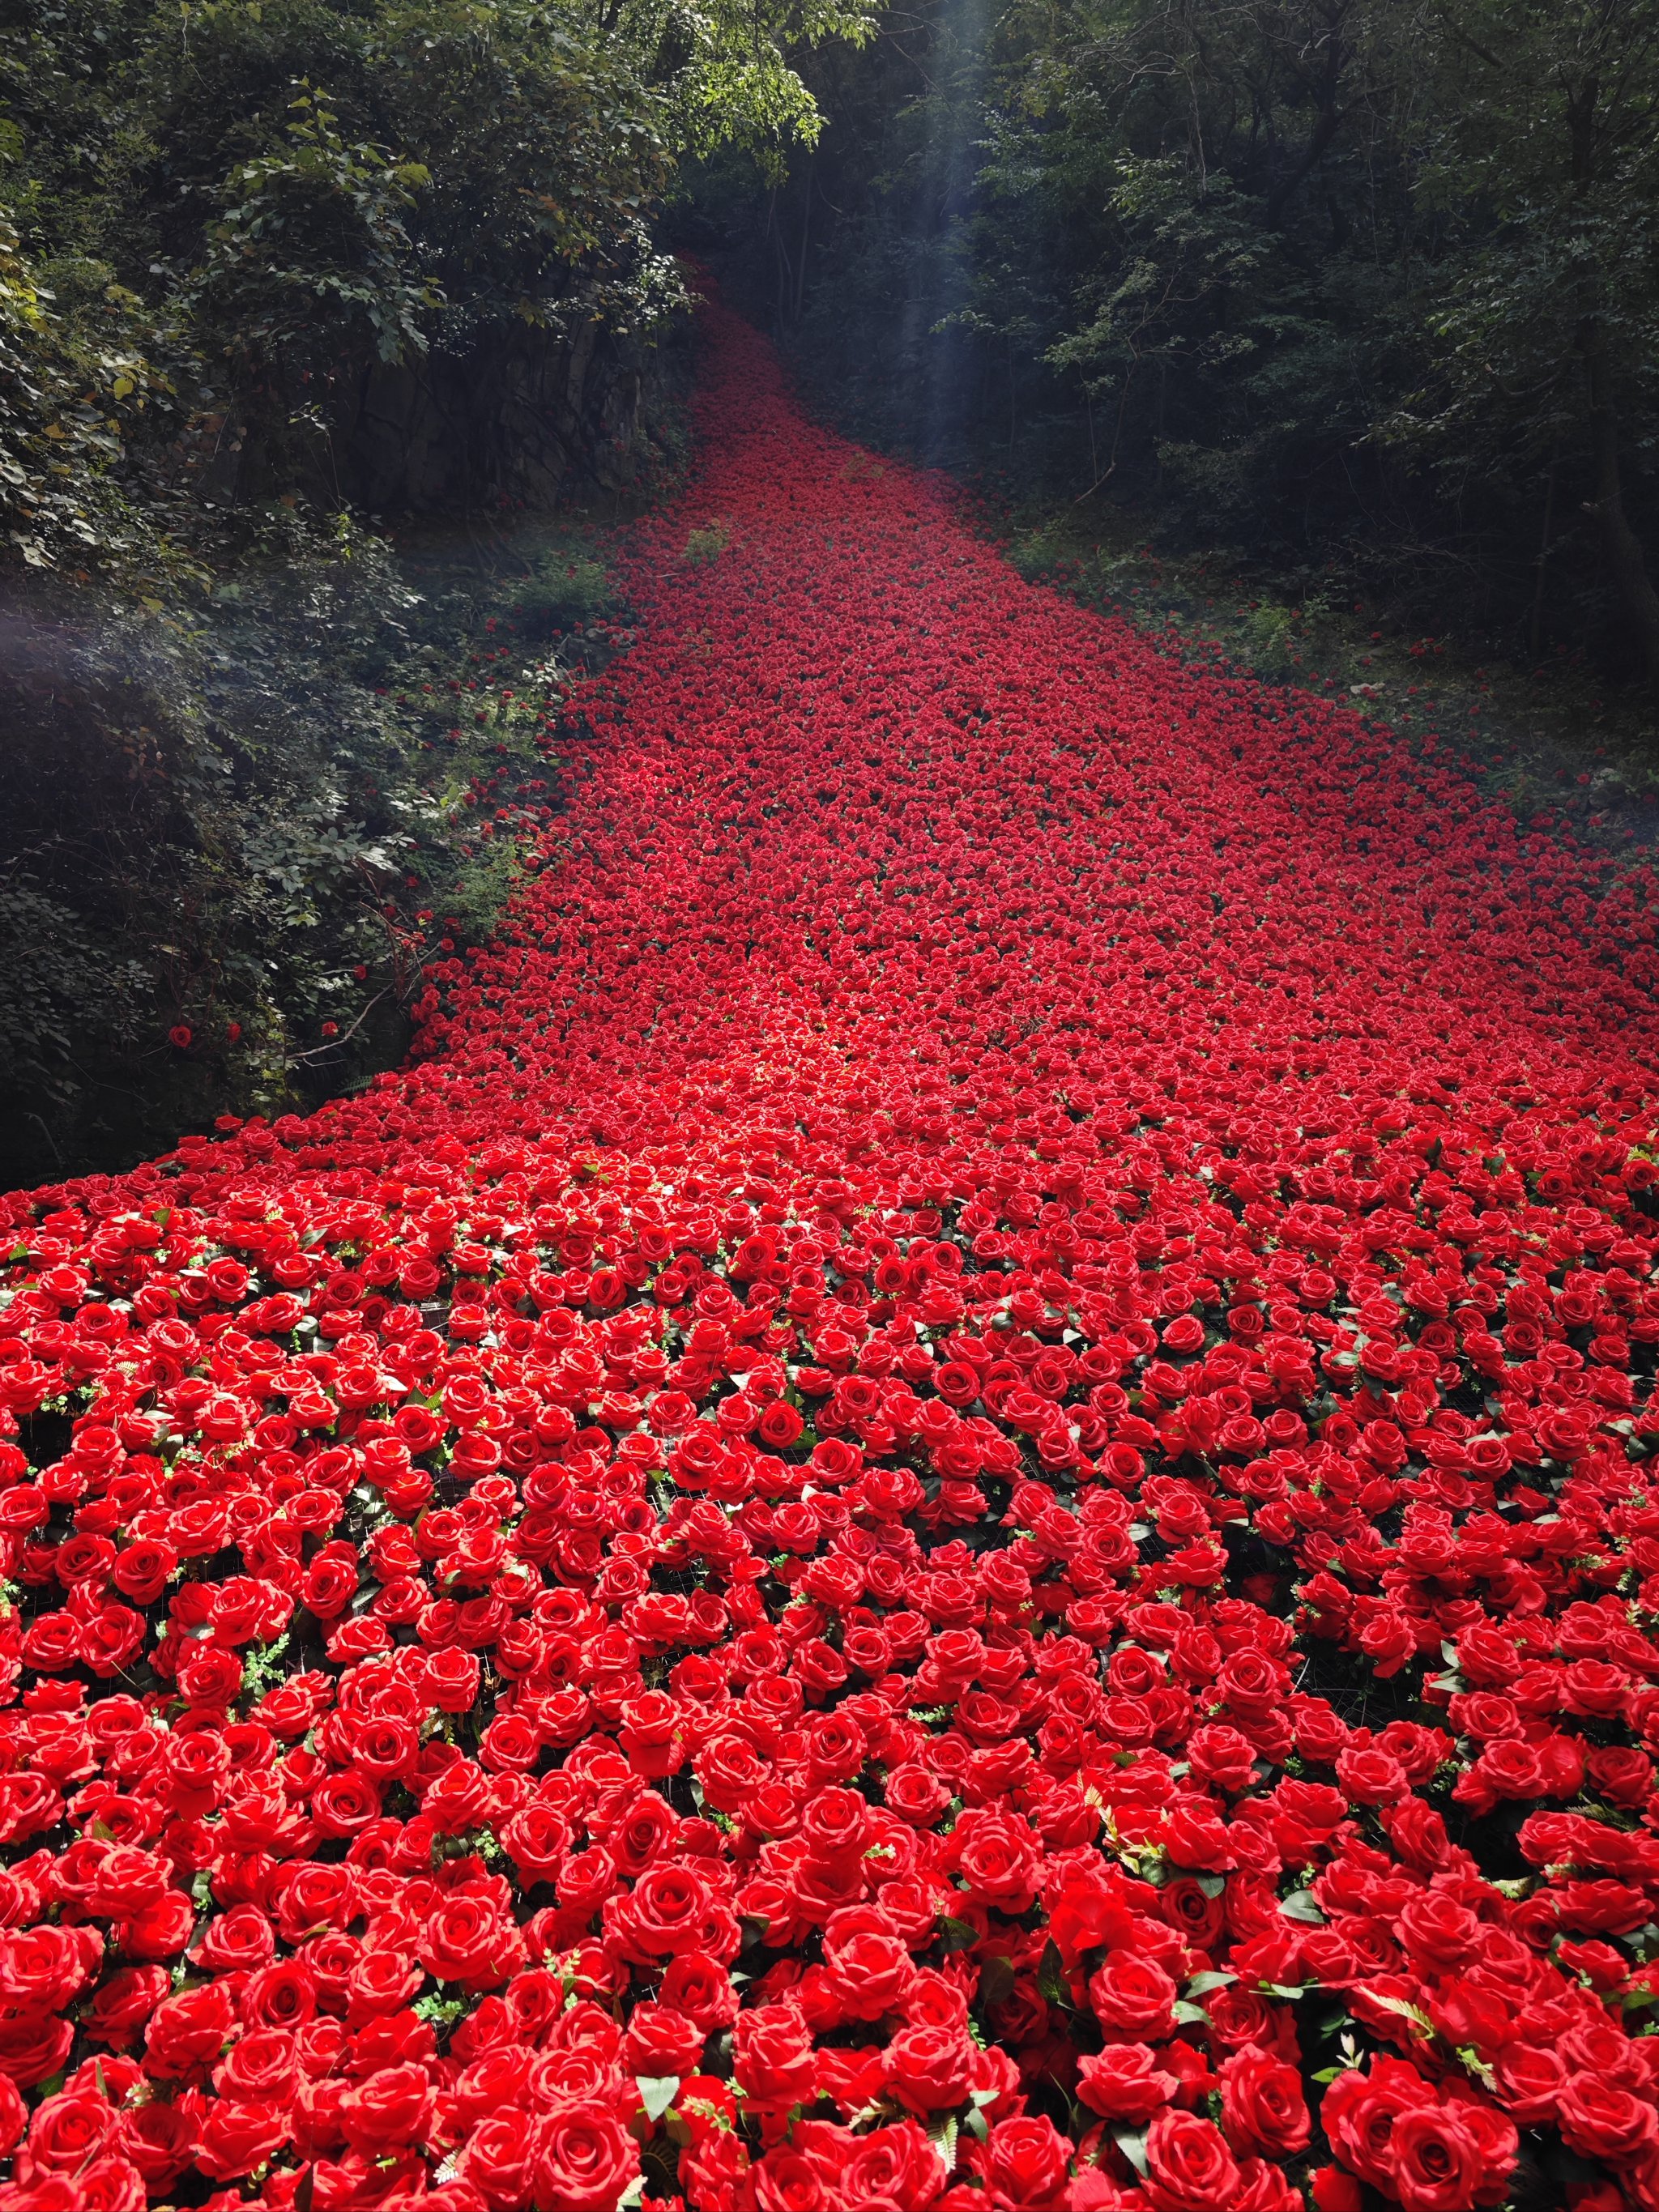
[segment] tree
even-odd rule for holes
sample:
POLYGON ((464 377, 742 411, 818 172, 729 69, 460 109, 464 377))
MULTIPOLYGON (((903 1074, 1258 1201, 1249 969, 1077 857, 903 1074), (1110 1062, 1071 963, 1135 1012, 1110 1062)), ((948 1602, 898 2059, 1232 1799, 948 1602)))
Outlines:
POLYGON ((1395 434, 1485 453, 1500 438, 1548 462, 1552 489, 1564 457, 1582 447, 1589 462, 1583 506, 1636 637, 1647 682, 1659 685, 1659 599, 1628 504, 1630 453, 1651 438, 1659 386, 1659 10, 1644 0, 1444 0, 1412 26, 1407 46, 1427 86, 1427 154, 1417 185, 1424 204, 1452 215, 1469 244, 1467 252, 1443 257, 1431 287, 1428 316, 1437 380, 1395 420, 1395 434))

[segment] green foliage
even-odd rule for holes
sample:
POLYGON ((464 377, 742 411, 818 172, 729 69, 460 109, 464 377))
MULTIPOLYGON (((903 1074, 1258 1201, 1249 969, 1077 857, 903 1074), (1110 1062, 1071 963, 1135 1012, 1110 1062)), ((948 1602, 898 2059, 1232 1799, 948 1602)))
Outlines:
POLYGON ((699 567, 709 564, 729 548, 731 541, 729 527, 723 519, 713 518, 707 524, 693 528, 688 534, 683 556, 688 566, 699 567))
POLYGON ((533 558, 530 576, 519 589, 514 604, 515 617, 532 636, 571 630, 616 616, 621 610, 606 568, 577 536, 562 534, 533 558))
MULTIPOLYGON (((223 1110, 275 1116, 360 1081, 403 1048, 428 957, 491 934, 519 879, 522 853, 557 784, 538 725, 544 699, 612 648, 603 637, 577 633, 549 651, 510 615, 537 549, 502 539, 481 556, 447 540, 404 562, 352 522, 275 503, 252 523, 242 560, 187 619, 43 583, 20 605, 6 690, 9 744, 0 761, 0 816, 20 859, 0 879, 0 1018, 15 1042, 0 1080, 0 1148, 16 1172, 37 1180, 165 1149, 180 1130, 223 1110)), ((598 598, 613 598, 592 542, 567 529, 561 543, 598 598)))
POLYGON ((291 102, 285 147, 235 168, 224 187, 222 213, 209 231, 205 261, 191 302, 208 324, 222 331, 244 375, 268 375, 301 363, 310 373, 357 356, 367 345, 382 362, 396 362, 428 348, 422 318, 441 301, 434 280, 419 273, 405 218, 431 173, 419 162, 392 161, 382 146, 349 143, 337 129, 338 118, 304 85, 291 102))

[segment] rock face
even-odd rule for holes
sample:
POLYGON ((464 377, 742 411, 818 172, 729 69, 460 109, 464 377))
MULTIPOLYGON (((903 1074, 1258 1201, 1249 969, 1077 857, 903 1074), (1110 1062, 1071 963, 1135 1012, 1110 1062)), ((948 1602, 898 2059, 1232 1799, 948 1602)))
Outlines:
POLYGON ((349 506, 379 520, 510 502, 541 508, 581 493, 624 491, 653 472, 689 374, 689 329, 675 325, 653 343, 615 337, 592 321, 568 334, 519 322, 483 332, 469 346, 398 363, 375 363, 362 373, 286 395, 286 405, 258 410, 266 423, 287 419, 282 434, 249 434, 245 422, 217 413, 199 418, 174 456, 203 500, 229 506, 301 487, 325 505, 349 506))
POLYGON ((539 507, 567 495, 576 479, 613 490, 631 480, 641 446, 648 440, 653 414, 666 405, 682 349, 677 345, 647 350, 586 324, 568 337, 522 325, 500 343, 495 337, 464 354, 398 365, 377 365, 365 376, 333 441, 344 459, 341 487, 355 504, 377 514, 428 511, 505 495, 539 507))

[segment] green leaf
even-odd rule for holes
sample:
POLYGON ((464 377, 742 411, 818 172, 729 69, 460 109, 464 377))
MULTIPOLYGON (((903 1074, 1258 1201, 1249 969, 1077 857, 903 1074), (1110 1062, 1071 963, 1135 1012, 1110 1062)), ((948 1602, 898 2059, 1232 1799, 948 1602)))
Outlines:
POLYGON ((1325 1916, 1310 1891, 1304 1889, 1295 1892, 1280 1900, 1279 1910, 1283 1916, 1296 1921, 1313 1925, 1326 1925, 1325 1916))
POLYGON ((987 2011, 994 2010, 1006 2002, 1012 1994, 1015 1984, 1015 1973, 1011 1961, 1006 1955, 995 1954, 984 1962, 981 1970, 978 1996, 981 2007, 987 2011))
POLYGON ((1194 1977, 1187 1988, 1185 1994, 1190 2000, 1236 1983, 1238 1978, 1234 1972, 1222 1971, 1206 1971, 1194 1977))
POLYGON ((653 2122, 661 2118, 672 2105, 679 2089, 681 2076, 658 2077, 635 2076, 636 2083, 646 2114, 653 2122))
POLYGON ((971 1949, 980 1941, 980 1931, 971 1923, 955 1917, 944 1916, 940 1922, 942 1945, 946 1953, 971 1949))
POLYGON ((1062 1957, 1057 1944, 1049 1937, 1041 1956, 1037 1977, 1039 1992, 1047 2002, 1060 2005, 1070 2004, 1070 1993, 1062 1957))
POLYGON ((1123 2129, 1114 2131, 1114 2140, 1117 2147, 1137 2173, 1145 2178, 1148 2172, 1147 2144, 1148 2130, 1123 2129))
POLYGON ((1210 2016, 1200 2006, 1183 2000, 1176 2002, 1173 2008, 1173 2015, 1176 2024, 1182 2026, 1212 2026, 1210 2016))

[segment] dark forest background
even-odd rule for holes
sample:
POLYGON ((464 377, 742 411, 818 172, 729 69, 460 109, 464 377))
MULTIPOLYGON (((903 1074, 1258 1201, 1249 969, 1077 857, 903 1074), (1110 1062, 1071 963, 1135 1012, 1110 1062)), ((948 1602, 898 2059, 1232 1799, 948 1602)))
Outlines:
POLYGON ((860 434, 955 470, 995 470, 1018 490, 1121 503, 1181 541, 1277 574, 1288 588, 1384 591, 1403 622, 1476 628, 1516 659, 1582 653, 1608 681, 1645 689, 1659 682, 1659 11, 1646 0, 902 0, 862 49, 827 48, 804 66, 827 124, 781 182, 731 155, 705 167, 694 205, 739 291, 788 344, 811 389, 860 434))

